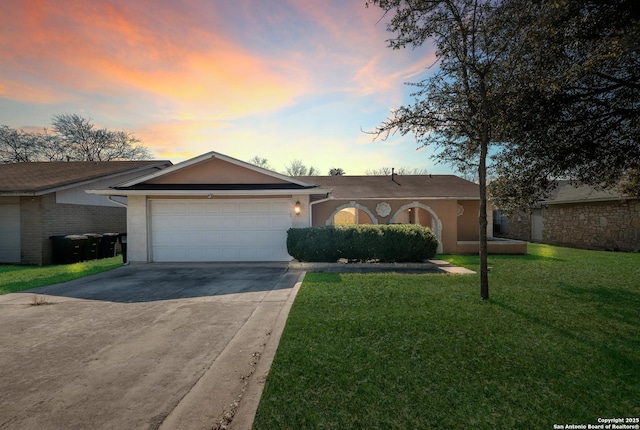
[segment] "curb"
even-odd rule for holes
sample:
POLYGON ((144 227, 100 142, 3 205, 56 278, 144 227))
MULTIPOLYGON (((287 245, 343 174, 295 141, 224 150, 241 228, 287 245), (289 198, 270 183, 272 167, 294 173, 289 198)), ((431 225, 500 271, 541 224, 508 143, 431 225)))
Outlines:
POLYGON ((251 378, 233 420, 227 428, 230 430, 250 430, 253 424, 267 377, 277 350, 281 336, 285 326, 290 310, 304 278, 307 273, 302 271, 287 300, 281 309, 259 361, 251 378))

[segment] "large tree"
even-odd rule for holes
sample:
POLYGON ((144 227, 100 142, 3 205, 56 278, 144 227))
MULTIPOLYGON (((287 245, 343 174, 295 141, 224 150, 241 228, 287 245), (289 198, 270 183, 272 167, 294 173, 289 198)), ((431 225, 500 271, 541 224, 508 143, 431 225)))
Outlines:
POLYGON ((0 127, 0 162, 68 161, 93 161, 136 160, 150 158, 151 154, 134 135, 125 131, 114 131, 103 128, 98 128, 88 119, 75 114, 62 114, 54 117, 52 122, 53 128, 39 133, 16 130, 4 125, 0 127))
POLYGON ((515 12, 526 19, 505 22, 504 38, 511 38, 510 56, 527 61, 520 61, 510 76, 508 107, 504 112, 501 140, 505 142, 504 150, 495 158, 498 176, 491 188, 501 206, 512 209, 530 204, 550 190, 558 179, 567 179, 600 187, 609 187, 622 181, 628 185, 627 191, 640 194, 637 186, 640 169, 640 4, 637 0, 609 0, 605 1, 583 0, 508 0, 515 12))
POLYGON ((505 89, 500 83, 506 66, 501 61, 509 47, 508 39, 501 37, 504 30, 500 23, 505 19, 508 12, 500 7, 501 1, 459 0, 438 1, 418 0, 372 0, 366 4, 379 6, 390 17, 386 29, 395 35, 387 42, 392 49, 420 46, 425 43, 432 43, 436 50, 438 70, 431 76, 414 84, 417 89, 413 94, 414 102, 394 110, 389 118, 373 132, 384 139, 394 133, 413 134, 421 146, 432 146, 440 149, 435 158, 454 164, 462 173, 472 169, 477 171, 479 182, 480 212, 479 217, 480 259, 480 295, 483 300, 489 299, 489 289, 487 259, 487 162, 490 148, 495 141, 496 128, 500 121, 505 89))
POLYGON ((90 120, 76 114, 64 114, 53 117, 53 130, 59 138, 60 143, 69 160, 84 161, 100 161, 125 160, 149 158, 149 152, 134 135, 125 131, 112 131, 105 128, 97 128, 90 120))

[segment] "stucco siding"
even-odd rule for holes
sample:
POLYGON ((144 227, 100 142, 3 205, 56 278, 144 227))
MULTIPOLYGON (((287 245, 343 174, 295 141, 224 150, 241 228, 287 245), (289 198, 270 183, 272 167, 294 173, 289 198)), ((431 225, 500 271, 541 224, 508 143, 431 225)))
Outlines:
POLYGON ((475 241, 479 240, 479 201, 457 201, 456 209, 457 211, 457 218, 458 240, 461 241, 475 241))
POLYGON ((211 158, 210 160, 173 172, 148 180, 147 183, 152 184, 198 184, 202 183, 213 184, 253 184, 276 183, 286 183, 286 181, 275 177, 240 166, 215 158, 211 158))
POLYGON ((129 196, 128 200, 127 215, 127 246, 128 260, 131 262, 148 262, 148 204, 146 196, 129 196))

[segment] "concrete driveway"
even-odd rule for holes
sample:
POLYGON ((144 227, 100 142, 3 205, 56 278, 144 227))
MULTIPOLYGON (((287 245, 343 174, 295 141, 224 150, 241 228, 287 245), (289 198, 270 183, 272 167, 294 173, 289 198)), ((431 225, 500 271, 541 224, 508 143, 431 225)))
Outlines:
POLYGON ((232 428, 250 427, 255 408, 293 298, 304 272, 277 264, 159 264, 133 265, 79 280, 0 297, 0 429, 212 429, 233 419, 232 428), (45 304, 33 305, 35 293, 45 304))

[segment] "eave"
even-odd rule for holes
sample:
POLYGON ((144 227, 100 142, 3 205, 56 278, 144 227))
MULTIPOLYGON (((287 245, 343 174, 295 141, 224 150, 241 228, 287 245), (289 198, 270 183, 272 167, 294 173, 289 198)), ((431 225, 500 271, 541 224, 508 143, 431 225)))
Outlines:
POLYGON ((164 189, 158 190, 107 189, 91 190, 85 190, 89 194, 116 196, 120 196, 124 197, 131 196, 185 196, 189 197, 206 196, 279 196, 328 194, 332 189, 317 188, 303 188, 299 189, 270 189, 266 190, 262 189, 228 190, 214 189, 195 189, 187 190, 183 189, 179 190, 164 189))

